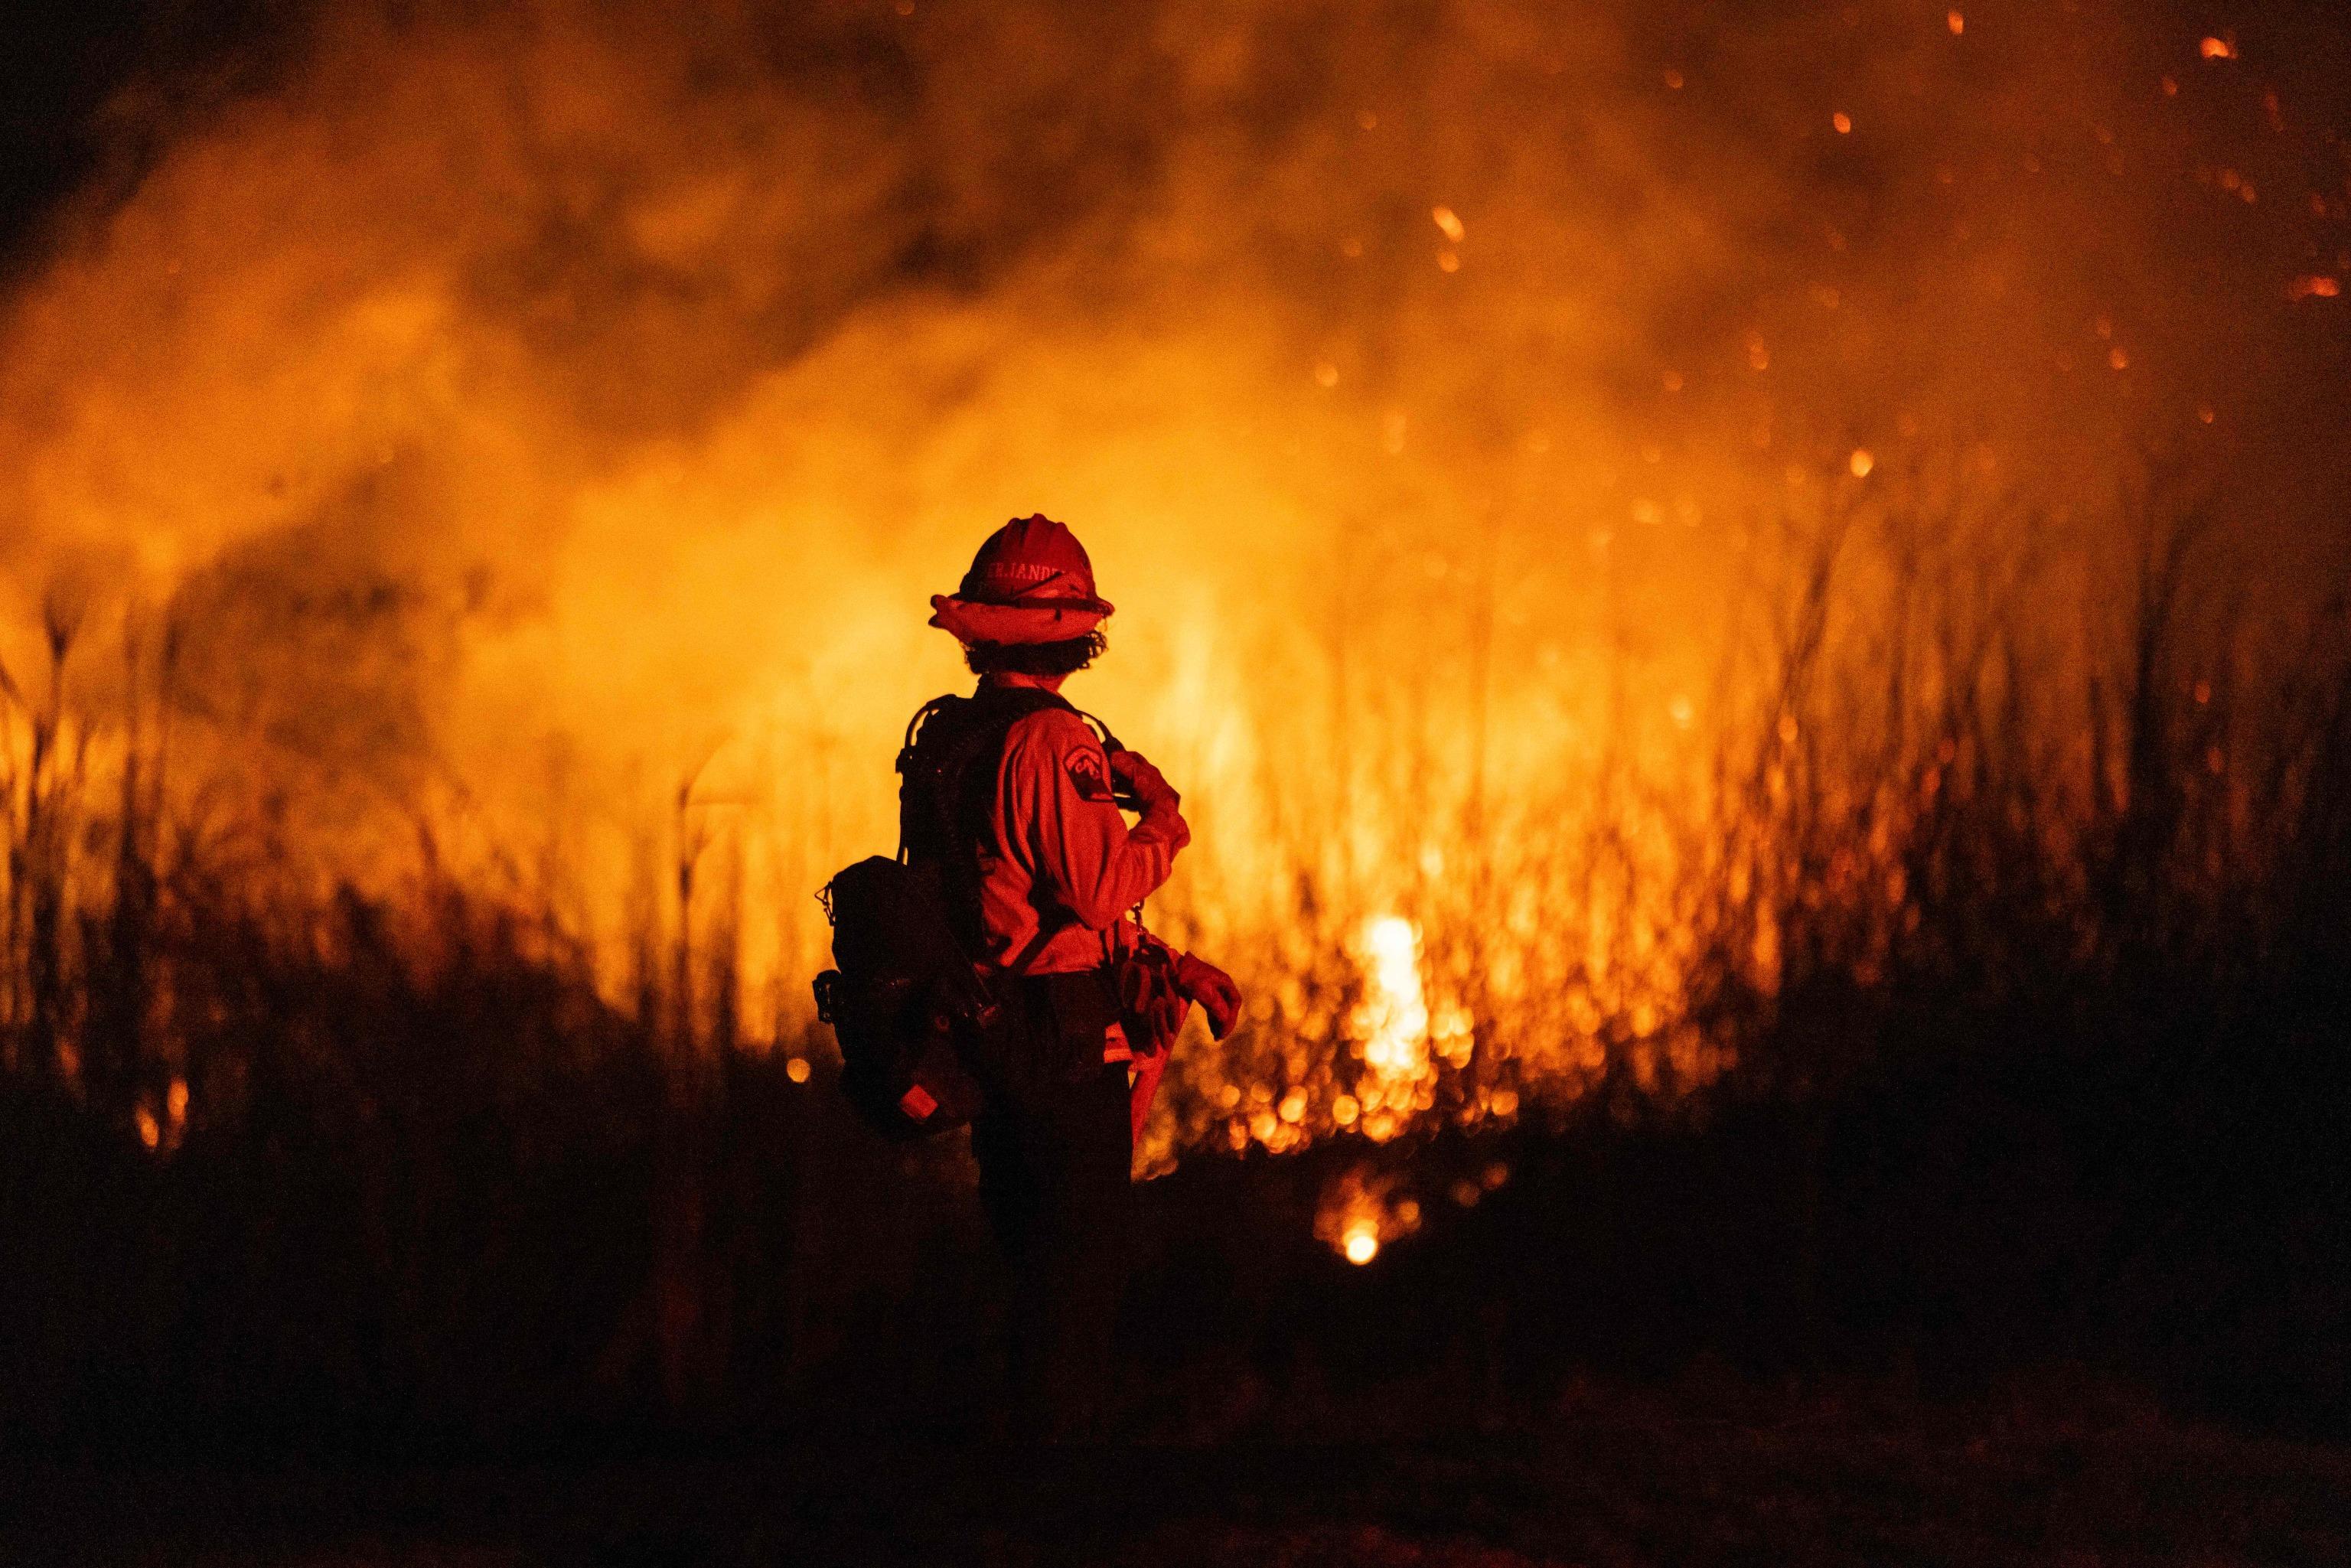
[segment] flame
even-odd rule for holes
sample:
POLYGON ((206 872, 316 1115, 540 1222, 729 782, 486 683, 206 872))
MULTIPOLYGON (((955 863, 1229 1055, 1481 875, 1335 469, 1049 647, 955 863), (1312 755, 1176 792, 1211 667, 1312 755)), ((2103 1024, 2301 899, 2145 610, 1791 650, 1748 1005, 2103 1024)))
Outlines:
MULTIPOLYGON (((1042 508, 1076 525, 1117 603, 1110 654, 1070 691, 1168 769, 1198 831, 1152 919, 1239 974, 1251 1010, 1227 1042, 1184 1041, 1141 1157, 1505 1121, 1616 1081, 1687 1087, 1727 1060, 1697 998, 1703 982, 1774 996, 1811 900, 1889 884, 1902 857, 1866 734, 1908 737, 1931 713, 1833 711, 1828 694, 1877 689, 1888 636, 1924 612, 1890 591, 1901 551, 1927 549, 1954 605, 2015 599, 2017 643, 2043 656, 2020 738, 2052 759, 2045 798, 2090 814, 2088 695, 2118 576, 2113 497, 2149 450, 2218 451, 2272 478, 2235 519, 2249 563, 2342 525, 2322 428, 2342 340, 2338 297, 2341 194, 2299 195, 2329 129, 2220 72, 2186 95, 2080 75, 2081 50, 2127 7, 2041 17, 1998 49, 1929 49, 1886 79, 1841 73, 1800 21, 1719 7, 1657 56, 1639 26, 1561 27, 1535 0, 1444 13, 1402 67, 1377 8, 1305 16, 1295 5, 1176 5, 1166 28, 1080 37, 1019 0, 990 16, 739 7, 688 23, 672 8, 549 0, 521 21, 444 7, 400 25, 350 9, 217 113, 138 127, 124 181, 59 212, 0 318, 0 664, 46 676, 47 608, 71 610, 64 719, 95 798, 119 785, 133 720, 171 731, 170 810, 294 911, 347 883, 405 906, 441 879, 540 916, 628 1006, 649 953, 682 953, 676 1013, 783 1051, 794 1082, 810 1078, 807 982, 828 951, 811 889, 894 836, 888 758, 913 708, 967 677, 924 612, 997 520, 1042 508), (1826 100, 1904 199, 1857 219, 1852 158, 1791 159, 1826 100), (1802 680, 1754 629, 1785 623, 1829 538, 1828 610, 1802 680), (2177 235, 2130 267, 2078 235, 2177 235), (1848 832, 1842 861, 1793 838, 1805 789, 1822 832, 1848 832), (2227 196, 2210 225, 2173 225, 2180 199, 2227 196)), ((161 1148, 184 1118, 184 1087, 148 1112, 161 1148)), ((111 874, 75 840, 81 886, 111 874)))
POLYGON ((1362 1130, 1375 1142, 1401 1131, 1416 1112, 1426 1110, 1433 1071, 1429 1051, 1431 1017, 1420 973, 1418 932, 1411 922, 1397 915, 1379 915, 1365 923, 1359 944, 1364 968, 1364 991, 1350 1019, 1350 1031, 1365 1071, 1353 1098, 1361 1108, 1362 1130))

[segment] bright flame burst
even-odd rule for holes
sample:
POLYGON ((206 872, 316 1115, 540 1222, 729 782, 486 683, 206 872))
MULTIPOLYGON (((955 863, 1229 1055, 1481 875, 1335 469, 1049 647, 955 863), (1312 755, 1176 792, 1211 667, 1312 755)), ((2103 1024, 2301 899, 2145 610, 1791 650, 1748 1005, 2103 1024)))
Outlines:
POLYGON ((1361 946, 1367 961, 1367 994, 1353 1014, 1361 1057, 1372 1074, 1384 1084, 1416 1082, 1426 1070, 1429 1016, 1419 968, 1419 933, 1410 922, 1397 915, 1374 916, 1365 926, 1361 946))

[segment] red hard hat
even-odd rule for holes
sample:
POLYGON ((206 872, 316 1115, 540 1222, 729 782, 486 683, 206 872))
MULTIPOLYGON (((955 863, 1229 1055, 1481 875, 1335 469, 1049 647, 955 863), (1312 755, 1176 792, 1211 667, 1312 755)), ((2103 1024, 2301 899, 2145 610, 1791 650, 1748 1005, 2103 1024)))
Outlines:
POLYGON ((1090 558, 1074 535, 1064 525, 1039 514, 1008 522, 985 540, 955 595, 934 595, 931 624, 948 630, 965 643, 1031 643, 1060 641, 1082 635, 1113 612, 1113 606, 1097 596, 1090 558))

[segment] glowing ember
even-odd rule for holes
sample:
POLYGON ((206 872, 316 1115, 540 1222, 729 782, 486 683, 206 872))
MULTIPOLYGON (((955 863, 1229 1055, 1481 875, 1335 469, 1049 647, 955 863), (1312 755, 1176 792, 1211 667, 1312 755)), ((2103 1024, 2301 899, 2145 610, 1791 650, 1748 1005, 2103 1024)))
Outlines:
POLYGON ((1455 213, 1448 206, 1439 205, 1433 209, 1432 214, 1435 224, 1448 240, 1458 243, 1464 239, 1466 233, 1465 225, 1455 213))
POLYGON ((2237 52, 2233 44, 2218 37, 2207 36, 2200 40, 2200 56, 2205 59, 2237 59, 2237 52))
POLYGON ((1961 12, 1955 9, 1947 12, 1946 21, 1949 30, 1954 37, 1963 35, 1965 27, 1965 18, 1961 12))
POLYGON ((789 1080, 796 1084, 809 1082, 811 1072, 810 1063, 807 1059, 796 1056, 787 1060, 786 1073, 789 1080))
POLYGON ((1368 1263, 1386 1244, 1417 1231, 1423 1219, 1419 1200, 1397 1190, 1400 1178, 1396 1174, 1374 1175, 1360 1166, 1339 1176, 1325 1191, 1318 1207, 1313 1234, 1353 1265, 1368 1263))
POLYGON ((2336 298, 2340 292, 2340 282, 2335 277, 2323 275, 2306 275, 2294 278, 2288 287, 2288 297, 2296 302, 2312 298, 2336 298))
POLYGON ((1853 122, 1850 117, 1844 112, 1840 111, 1832 115, 1832 125, 1838 134, 1849 134, 1853 128, 1853 122))
POLYGON ((1857 448, 1851 454, 1848 464, 1849 470, 1855 478, 1867 477, 1874 466, 1874 456, 1867 449, 1857 448))

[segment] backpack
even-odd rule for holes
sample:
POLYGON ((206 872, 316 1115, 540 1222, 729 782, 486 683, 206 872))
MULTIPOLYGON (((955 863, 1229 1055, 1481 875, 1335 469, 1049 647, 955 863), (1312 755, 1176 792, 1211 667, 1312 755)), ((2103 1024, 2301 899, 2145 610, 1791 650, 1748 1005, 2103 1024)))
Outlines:
POLYGON ((997 768, 1009 727, 1028 714, 1069 704, 1041 688, 985 688, 977 697, 943 696, 924 706, 910 722, 896 766, 901 777, 901 843, 896 858, 872 856, 839 872, 819 895, 833 929, 834 967, 814 982, 820 1019, 833 1028, 842 1060, 841 1088, 861 1119, 893 1141, 922 1137, 966 1124, 983 1107, 982 1089, 965 1061, 967 1050, 997 1024, 1002 1008, 982 970, 976 845, 993 798, 997 768))

